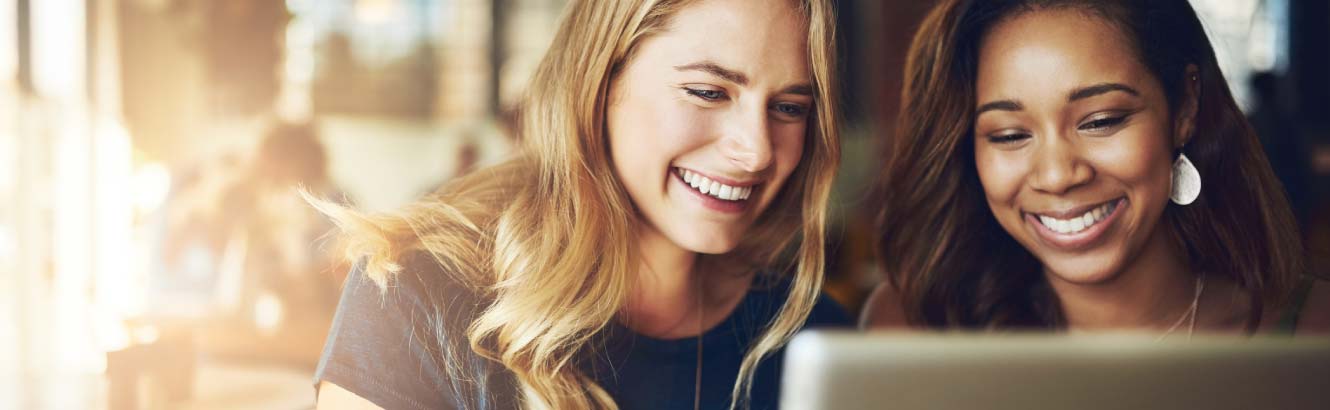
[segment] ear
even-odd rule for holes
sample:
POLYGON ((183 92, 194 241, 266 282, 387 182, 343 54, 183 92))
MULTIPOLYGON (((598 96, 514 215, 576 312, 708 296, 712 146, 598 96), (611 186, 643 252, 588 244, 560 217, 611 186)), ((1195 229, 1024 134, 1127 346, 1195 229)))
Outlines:
POLYGON ((1194 64, 1189 64, 1186 68, 1183 79, 1184 83, 1182 100, 1178 106, 1178 111, 1175 117, 1173 144, 1175 149, 1185 146, 1191 139, 1195 131, 1196 114, 1198 110, 1200 87, 1199 68, 1194 64))

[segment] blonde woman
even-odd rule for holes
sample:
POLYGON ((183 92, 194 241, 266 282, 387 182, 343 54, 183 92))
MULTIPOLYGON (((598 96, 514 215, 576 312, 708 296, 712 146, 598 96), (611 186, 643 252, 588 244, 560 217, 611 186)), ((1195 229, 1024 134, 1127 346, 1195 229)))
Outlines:
POLYGON ((848 324, 845 314, 821 293, 826 204, 838 158, 833 13, 828 0, 572 0, 550 49, 533 79, 522 117, 523 153, 515 159, 456 180, 425 201, 390 215, 364 215, 321 204, 349 233, 350 256, 361 262, 348 281, 317 375, 320 408, 519 408, 593 409, 774 408, 778 395, 780 346, 801 326, 848 324))

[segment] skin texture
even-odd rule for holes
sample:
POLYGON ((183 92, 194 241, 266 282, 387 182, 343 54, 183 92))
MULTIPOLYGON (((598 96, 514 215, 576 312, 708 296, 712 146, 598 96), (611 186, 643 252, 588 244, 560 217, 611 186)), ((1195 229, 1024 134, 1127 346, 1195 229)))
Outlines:
POLYGON ((317 399, 317 409, 322 410, 377 410, 382 408, 365 399, 333 383, 321 381, 317 399))
POLYGON ((809 78, 803 31, 788 29, 804 24, 791 7, 761 7, 752 1, 724 0, 698 3, 676 15, 669 31, 646 41, 613 86, 608 114, 609 141, 617 173, 643 217, 644 227, 666 237, 682 251, 717 254, 732 251, 752 223, 764 211, 800 160, 812 96, 789 92, 799 85, 808 90, 809 78), (759 185, 746 210, 740 213, 724 213, 708 209, 671 173, 676 166, 721 178, 759 185), (710 71, 706 63, 734 73, 738 76, 729 79, 710 71))
POLYGON ((1102 20, 1078 10, 1043 10, 1018 15, 994 26, 981 47, 976 87, 975 162, 988 205, 999 224, 1044 265, 1045 275, 1062 298, 1070 324, 1090 326, 1130 326, 1166 322, 1189 304, 1194 292, 1193 277, 1161 221, 1171 188, 1171 168, 1174 150, 1187 142, 1195 101, 1187 101, 1174 116, 1159 83, 1139 60, 1124 34, 1102 20), (1096 206, 1116 201, 1119 209, 1097 229, 1085 231, 1093 237, 1070 246, 1037 220, 1038 215, 1068 219, 1096 206))
MULTIPOLYGON (((709 0, 695 3, 677 12, 667 30, 643 41, 611 85, 606 116, 611 157, 618 177, 638 211, 641 223, 638 248, 643 256, 637 284, 620 319, 627 326, 644 335, 664 339, 693 337, 726 319, 747 292, 753 275, 707 275, 694 269, 697 254, 723 254, 734 249, 760 215, 767 209, 801 161, 809 114, 814 110, 804 20, 789 3, 760 0, 709 0), (674 175, 677 166, 736 183, 758 183, 741 212, 721 212, 705 205, 705 201, 674 175)), ((379 407, 334 384, 323 382, 319 393, 318 409, 375 409, 379 407)))
MULTIPOLYGON (((1166 330, 1181 318, 1195 295, 1196 273, 1190 271, 1161 218, 1170 200, 1172 154, 1192 137, 1196 84, 1190 84, 1184 99, 1172 113, 1157 78, 1141 63, 1125 34, 1093 15, 1076 9, 1044 9, 1016 15, 995 25, 982 42, 976 85, 975 162, 988 206, 1000 226, 1043 263, 1045 275, 1057 293, 1071 331, 1122 328, 1166 330), (1102 233, 1069 249, 1049 239, 1029 213, 1057 214, 1115 200, 1125 200, 1115 220, 1105 221, 1102 233)), ((1243 333, 1251 301, 1233 280, 1208 276, 1198 304, 1196 332, 1243 333)), ((909 328, 908 320, 899 303, 900 293, 889 286, 879 286, 868 299, 861 326, 876 328, 909 328)), ((1324 333, 1330 328, 1330 292, 1324 282, 1315 284, 1298 321, 1298 335, 1324 333)), ((1282 308, 1266 305, 1261 328, 1268 331, 1278 322, 1282 308)))
POLYGON ((641 333, 662 338, 690 337, 723 320, 746 292, 751 278, 693 272, 696 254, 721 254, 734 250, 756 219, 768 208, 801 160, 809 114, 813 108, 805 34, 804 20, 790 4, 748 0, 715 0, 696 3, 678 12, 667 31, 644 41, 619 77, 612 83, 607 118, 609 143, 616 172, 641 217, 639 248, 643 257, 638 286, 625 309, 626 325, 641 333), (680 167, 741 185, 757 184, 740 212, 723 212, 706 206, 706 200, 675 174, 680 167), (705 299, 704 313, 695 312, 698 298, 705 299), (697 295, 697 289, 707 289, 705 295, 697 295))

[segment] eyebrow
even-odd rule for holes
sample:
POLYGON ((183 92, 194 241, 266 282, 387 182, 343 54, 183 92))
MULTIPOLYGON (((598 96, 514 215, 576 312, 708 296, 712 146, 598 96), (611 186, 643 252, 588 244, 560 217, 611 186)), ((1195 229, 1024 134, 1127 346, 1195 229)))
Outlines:
POLYGON ((780 94, 792 94, 806 96, 814 96, 813 88, 809 85, 805 84, 800 84, 798 85, 794 85, 781 90, 780 94))
MULTIPOLYGON (((1138 91, 1126 85, 1118 83, 1103 83, 1077 89, 1068 94, 1067 102, 1071 102, 1116 91, 1124 92, 1136 96, 1140 95, 1138 91)), ((984 112, 997 110, 1002 111, 1020 111, 1024 110, 1024 105, 1015 100, 1000 100, 983 104, 976 109, 976 117, 984 112)))
MULTIPOLYGON (((748 77, 741 72, 723 67, 713 62, 707 61, 677 66, 673 67, 678 71, 701 71, 714 75, 723 79, 741 86, 747 86, 749 82, 748 77)), ((814 96, 813 86, 806 84, 797 84, 785 88, 780 91, 781 94, 791 94, 807 96, 814 96)))
POLYGON ((741 86, 746 86, 749 82, 747 76, 740 72, 723 67, 713 62, 706 61, 673 67, 678 71, 702 71, 716 76, 741 86))
POLYGON ((997 110, 1004 111, 1021 111, 1025 108, 1021 103, 1014 100, 1002 100, 998 101, 995 101, 983 104, 976 109, 976 117, 985 112, 997 110))
POLYGON ((1103 83, 1081 88, 1076 90, 1068 94, 1068 102, 1072 102, 1078 100, 1104 94, 1115 91, 1121 91, 1136 96, 1140 95, 1138 91, 1126 85, 1118 83, 1103 83))

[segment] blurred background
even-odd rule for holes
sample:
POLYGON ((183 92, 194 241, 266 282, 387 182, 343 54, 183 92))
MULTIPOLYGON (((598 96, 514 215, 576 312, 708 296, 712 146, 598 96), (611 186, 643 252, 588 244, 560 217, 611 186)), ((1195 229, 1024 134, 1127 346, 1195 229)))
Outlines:
MULTIPOLYGON (((311 377, 348 267, 333 254, 328 221, 309 209, 294 191, 296 185, 365 210, 397 208, 457 175, 504 158, 518 143, 511 133, 512 109, 555 30, 565 0, 0 0, 0 409, 312 409, 311 377)), ((1260 131, 1277 172, 1286 184, 1309 242, 1322 258, 1330 245, 1330 4, 1326 0, 1192 0, 1206 22, 1232 89, 1260 131)), ((862 199, 876 172, 897 111, 901 69, 912 32, 932 2, 913 0, 840 0, 846 95, 845 165, 837 188, 829 291, 853 311, 877 280, 871 249, 873 204, 862 199)))

